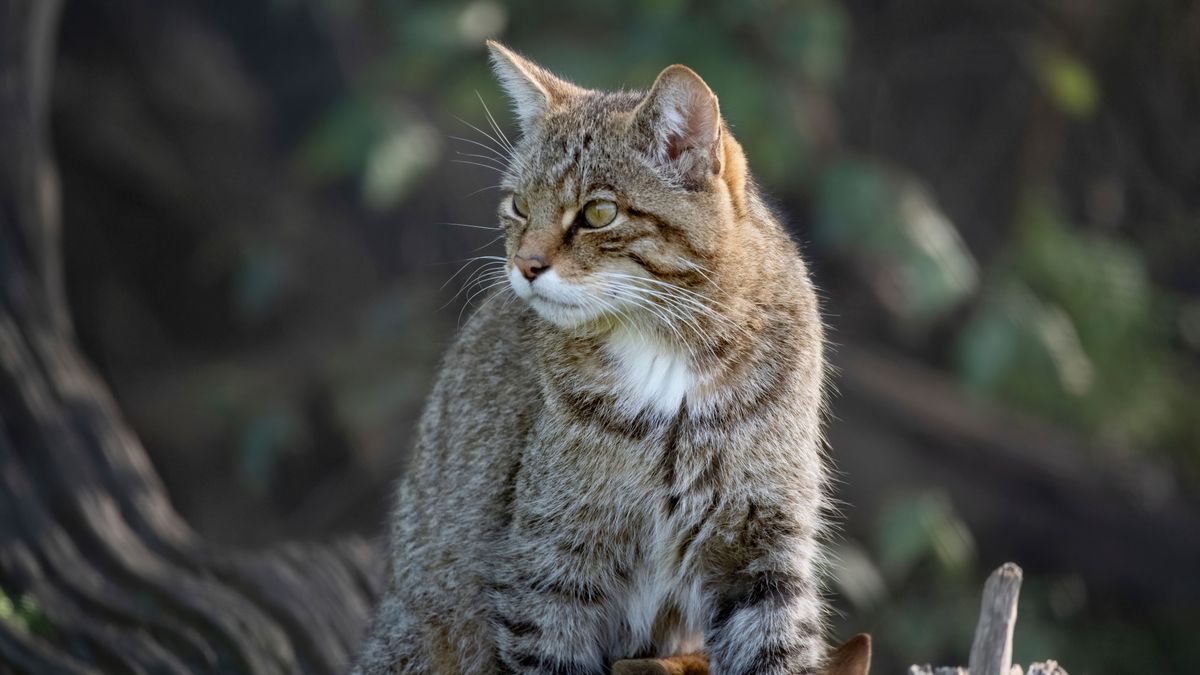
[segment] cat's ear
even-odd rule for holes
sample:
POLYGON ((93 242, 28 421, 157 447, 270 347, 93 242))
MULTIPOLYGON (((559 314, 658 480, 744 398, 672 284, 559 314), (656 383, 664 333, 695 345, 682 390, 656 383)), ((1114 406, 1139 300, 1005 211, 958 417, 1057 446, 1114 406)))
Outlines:
POLYGON ((672 65, 662 71, 645 99, 634 112, 634 127, 646 134, 649 152, 653 160, 670 173, 684 180, 685 184, 702 185, 709 176, 719 174, 722 168, 721 137, 721 121, 717 97, 698 74, 686 66, 672 65))
POLYGON ((581 91, 578 87, 558 77, 496 41, 490 40, 486 43, 490 53, 493 70, 511 100, 523 133, 527 133, 534 122, 581 91))

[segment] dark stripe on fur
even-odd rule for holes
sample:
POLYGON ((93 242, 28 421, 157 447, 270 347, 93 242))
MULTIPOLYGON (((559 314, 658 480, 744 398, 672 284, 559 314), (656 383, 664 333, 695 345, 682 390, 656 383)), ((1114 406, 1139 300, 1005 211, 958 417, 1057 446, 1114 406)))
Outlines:
POLYGON ((516 486, 522 465, 522 454, 518 453, 505 475, 503 484, 498 497, 498 506, 500 513, 499 531, 504 531, 511 526, 514 516, 514 503, 516 492, 516 486))
POLYGON ((540 634, 541 630, 539 626, 531 621, 525 620, 513 619, 498 612, 495 615, 496 622, 503 628, 515 637, 520 637, 540 634))
POLYGON ((715 512, 718 504, 717 496, 715 494, 711 496, 709 504, 700 518, 688 531, 680 541, 677 551, 677 559, 682 562, 687 556, 690 550, 696 542, 696 538, 706 523, 712 516, 715 512))
POLYGON ((659 470, 665 486, 669 489, 673 488, 675 483, 679 450, 679 444, 683 426, 687 414, 686 403, 686 395, 681 402, 679 409, 672 420, 665 435, 662 454, 659 463, 659 470))
MULTIPOLYGON (((814 668, 799 668, 791 666, 794 661, 805 658, 808 654, 808 644, 777 644, 766 647, 759 651, 747 667, 737 672, 747 675, 758 675, 764 673, 810 674, 819 672, 814 668)), ((807 630, 802 633, 807 637, 811 635, 807 630)))
POLYGON ((555 389, 566 410, 577 423, 591 425, 598 425, 606 432, 636 441, 644 439, 654 427, 654 415, 648 411, 643 411, 632 417, 618 412, 615 395, 607 394, 600 394, 556 385, 555 389))
POLYGON ((679 494, 673 492, 669 492, 666 497, 665 501, 666 507, 666 512, 668 516, 672 516, 677 510, 681 498, 679 494))
POLYGON ((628 208, 627 212, 632 216, 643 219, 655 226, 664 241, 678 246, 684 250, 686 254, 684 257, 690 260, 703 260, 710 257, 694 248, 685 230, 652 213, 635 208, 628 208))
POLYGON ((695 419, 697 426, 712 429, 729 429, 744 423, 763 411, 772 407, 790 391, 791 381, 789 375, 793 368, 792 364, 786 360, 782 363, 764 358, 759 363, 770 370, 765 375, 767 382, 750 400, 732 402, 722 410, 697 416, 695 419))
POLYGON ((724 470, 722 455, 719 450, 713 450, 709 456, 709 460, 703 471, 702 470, 690 487, 691 491, 701 491, 717 487, 724 470))
POLYGON ((574 583, 563 580, 555 580, 544 585, 541 589, 545 592, 581 605, 595 605, 605 600, 605 593, 600 587, 589 582, 574 583))
MULTIPOLYGON (((776 551, 786 548, 788 540, 806 539, 812 534, 811 530, 777 507, 766 507, 759 513, 752 513, 747 519, 742 533, 743 545, 748 552, 759 551, 776 551)), ((751 509, 756 508, 752 502, 751 509)))
POLYGON ((784 606, 799 597, 813 591, 811 583, 799 576, 789 573, 768 570, 754 573, 739 573, 732 588, 719 598, 715 605, 711 626, 715 630, 720 630, 734 614, 742 610, 766 604, 776 608, 784 606))

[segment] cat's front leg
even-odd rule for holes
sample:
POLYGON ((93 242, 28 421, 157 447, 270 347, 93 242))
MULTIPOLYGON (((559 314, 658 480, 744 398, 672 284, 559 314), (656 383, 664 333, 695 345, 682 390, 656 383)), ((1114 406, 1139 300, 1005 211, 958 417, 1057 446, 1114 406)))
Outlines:
POLYGON ((545 675, 604 675, 607 669, 601 647, 604 632, 608 591, 601 582, 607 576, 591 561, 556 550, 556 556, 547 557, 543 548, 539 559, 512 561, 496 570, 495 579, 490 583, 498 660, 502 672, 545 675))
POLYGON ((812 534, 815 528, 787 509, 752 507, 740 530, 722 545, 713 558, 712 576, 708 585, 709 604, 705 640, 713 675, 794 675, 819 673, 825 650, 822 634, 823 607, 815 572, 814 558, 816 550, 812 534))

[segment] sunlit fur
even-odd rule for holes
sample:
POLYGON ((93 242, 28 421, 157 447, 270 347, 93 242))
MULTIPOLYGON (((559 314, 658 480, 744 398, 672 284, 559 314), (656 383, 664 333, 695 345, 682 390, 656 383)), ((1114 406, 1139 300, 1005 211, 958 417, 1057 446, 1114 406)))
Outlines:
POLYGON ((740 147, 720 118, 716 98, 698 76, 680 65, 666 69, 649 92, 597 92, 571 85, 499 45, 492 45, 494 65, 524 131, 516 145, 496 134, 493 143, 505 165, 499 215, 507 251, 489 281, 509 285, 519 300, 493 295, 469 320, 448 353, 420 424, 412 459, 400 484, 391 535, 388 591, 357 668, 360 673, 605 673, 615 659, 705 650, 714 673, 816 673, 825 654, 818 574, 827 474, 821 450, 823 335, 812 283, 794 244, 757 194, 740 147), (578 211, 597 197, 619 204, 615 222, 598 230, 579 226, 578 211), (530 282, 515 263, 536 254, 550 265, 530 282), (515 212, 512 195, 522 195, 527 215, 515 212))

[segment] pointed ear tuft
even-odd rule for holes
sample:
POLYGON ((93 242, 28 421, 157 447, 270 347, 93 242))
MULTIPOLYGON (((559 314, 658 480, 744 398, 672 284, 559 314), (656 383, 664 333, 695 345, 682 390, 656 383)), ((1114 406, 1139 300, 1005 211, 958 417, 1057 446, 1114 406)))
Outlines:
POLYGON ((646 98, 634 113, 635 125, 649 133, 648 143, 652 159, 668 172, 679 176, 686 185, 702 185, 708 176, 720 174, 722 167, 720 146, 721 122, 717 98, 700 76, 686 66, 672 65, 661 72, 646 98))
POLYGON ((557 77, 526 58, 496 41, 489 40, 485 43, 489 49, 493 70, 509 97, 523 133, 527 133, 536 121, 581 91, 578 87, 557 77))

